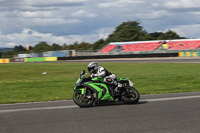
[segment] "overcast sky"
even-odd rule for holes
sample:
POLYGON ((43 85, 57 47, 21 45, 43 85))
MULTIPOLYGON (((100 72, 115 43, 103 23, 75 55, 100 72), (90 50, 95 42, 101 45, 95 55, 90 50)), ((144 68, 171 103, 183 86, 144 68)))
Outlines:
POLYGON ((16 45, 21 45, 26 46, 26 44, 34 45, 42 41, 46 41, 48 44, 57 43, 61 45, 65 44, 71 44, 76 41, 80 42, 84 41, 92 43, 102 38, 105 38, 114 31, 115 27, 123 22, 130 21, 139 21, 147 32, 154 32, 159 31, 164 32, 170 29, 178 33, 179 35, 190 38, 200 38, 200 0, 0 0, 0 47, 12 47, 16 45))

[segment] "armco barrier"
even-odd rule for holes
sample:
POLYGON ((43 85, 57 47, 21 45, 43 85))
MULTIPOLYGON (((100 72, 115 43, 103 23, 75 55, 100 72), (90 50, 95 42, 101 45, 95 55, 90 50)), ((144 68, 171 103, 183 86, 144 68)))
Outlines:
POLYGON ((11 61, 8 59, 0 59, 0 63, 9 63, 11 61))
POLYGON ((180 52, 178 53, 179 57, 195 57, 200 56, 200 51, 196 51, 198 52, 180 52))
POLYGON ((193 56, 196 57, 197 56, 197 52, 193 52, 193 56))
POLYGON ((197 54, 197 56, 200 56, 200 51, 198 51, 197 54))
POLYGON ((186 56, 189 57, 191 57, 191 52, 186 52, 186 56))
POLYGON ((184 56, 184 52, 179 52, 178 55, 179 57, 183 57, 184 56))

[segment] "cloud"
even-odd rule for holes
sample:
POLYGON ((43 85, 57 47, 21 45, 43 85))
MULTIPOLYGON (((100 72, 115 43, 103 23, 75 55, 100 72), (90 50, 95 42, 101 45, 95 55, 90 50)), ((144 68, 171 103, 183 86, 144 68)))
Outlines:
POLYGON ((20 33, 16 33, 5 35, 0 35, 0 46, 6 46, 8 47, 16 45, 21 45, 26 46, 26 44, 29 44, 33 46, 38 43, 42 41, 46 41, 50 44, 55 43, 63 44, 69 42, 70 40, 63 36, 53 36, 53 34, 49 33, 43 34, 45 33, 40 33, 36 31, 29 29, 22 29, 24 30, 20 33))
POLYGON ((71 16, 74 17, 88 17, 93 18, 97 16, 96 14, 87 12, 88 11, 83 10, 79 10, 77 11, 72 13, 71 16))
POLYGON ((25 0, 28 1, 26 2, 31 1, 31 3, 33 3, 35 5, 51 5, 49 4, 54 5, 59 4, 74 3, 86 2, 89 0, 58 0, 60 1, 54 0, 48 0, 48 2, 43 0, 44 1, 40 0, 25 0))
POLYGON ((55 43, 63 44, 64 43, 71 44, 76 41, 80 42, 85 41, 92 43, 102 38, 105 38, 114 31, 114 28, 123 22, 130 21, 135 21, 139 20, 141 23, 140 25, 148 32, 164 31, 169 29, 174 30, 182 36, 193 38, 198 38, 200 35, 199 31, 200 11, 200 0, 167 0, 162 1, 160 0, 118 0, 47 0, 49 1, 41 0, 0 0, 0 46, 10 46, 31 43, 33 46, 41 41, 46 41, 50 44, 55 43))
POLYGON ((200 24, 196 24, 192 25, 182 25, 175 27, 174 27, 170 29, 176 32, 180 35, 184 37, 195 38, 199 38, 199 34, 200 24))
POLYGON ((172 15, 171 13, 165 10, 153 10, 146 13, 147 12, 144 13, 140 13, 134 14, 132 15, 136 17, 140 20, 144 20, 153 19, 158 19, 168 17, 172 15))
POLYGON ((68 44, 72 44, 77 41, 79 42, 83 42, 83 41, 91 43, 95 42, 98 39, 107 38, 108 34, 115 28, 111 27, 106 27, 108 28, 101 28, 96 30, 95 33, 92 34, 78 35, 73 34, 75 35, 60 36, 56 36, 50 33, 41 33, 31 29, 23 29, 23 31, 19 33, 15 33, 11 34, 3 35, 0 33, 0 48, 1 46, 8 47, 12 47, 16 45, 21 45, 26 46, 26 44, 31 44, 29 45, 33 46, 42 41, 45 41, 50 44, 57 43, 61 45, 65 44, 64 43, 68 44))
POLYGON ((175 0, 177 1, 172 0, 174 1, 170 0, 168 1, 164 4, 167 8, 199 8, 200 6, 200 1, 198 0, 175 0))
POLYGON ((29 3, 33 6, 39 7, 43 7, 56 6, 80 6, 84 4, 84 3, 88 1, 89 0, 58 0, 60 1, 56 0, 48 0, 48 2, 43 0, 24 0, 29 3))
POLYGON ((141 4, 145 2, 142 0, 112 0, 112 1, 100 3, 98 5, 99 7, 106 8, 117 7, 115 8, 120 7, 129 6, 133 4, 133 5, 136 4, 141 4))
POLYGON ((24 12, 19 12, 21 13, 17 14, 17 16, 22 17, 53 17, 53 13, 48 11, 22 11, 24 12))
POLYGON ((41 26, 52 25, 56 25, 70 23, 77 23, 81 22, 80 20, 76 19, 71 19, 55 18, 34 18, 30 19, 20 19, 18 20, 27 26, 41 26))

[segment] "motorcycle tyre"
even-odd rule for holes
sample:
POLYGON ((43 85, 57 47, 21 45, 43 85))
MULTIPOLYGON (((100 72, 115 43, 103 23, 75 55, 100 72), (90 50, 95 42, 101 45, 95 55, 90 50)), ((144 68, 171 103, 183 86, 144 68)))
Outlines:
POLYGON ((131 89, 134 93, 136 96, 135 97, 137 98, 131 99, 127 98, 129 97, 123 96, 121 98, 122 102, 124 102, 126 104, 134 104, 138 103, 139 99, 140 99, 140 95, 138 91, 133 87, 131 87, 131 89))
POLYGON ((77 93, 79 93, 81 91, 77 89, 77 91, 76 89, 73 95, 73 100, 78 106, 83 107, 90 107, 94 104, 95 100, 95 99, 92 95, 92 102, 88 104, 82 104, 79 102, 80 101, 76 99, 77 93))

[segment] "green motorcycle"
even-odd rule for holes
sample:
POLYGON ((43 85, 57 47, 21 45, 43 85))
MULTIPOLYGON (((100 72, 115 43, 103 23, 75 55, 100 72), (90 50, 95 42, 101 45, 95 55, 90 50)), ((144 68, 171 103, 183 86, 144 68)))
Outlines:
POLYGON ((74 88, 73 100, 78 106, 83 107, 89 107, 98 104, 110 102, 121 102, 121 101, 126 104, 134 104, 139 102, 140 96, 139 92, 133 87, 133 83, 127 78, 120 78, 118 81, 118 87, 114 89, 112 89, 109 85, 104 82, 103 83, 103 78, 101 77, 92 78, 90 81, 86 80, 88 78, 84 78, 85 73, 84 69, 81 73, 79 78, 78 79, 74 88))

